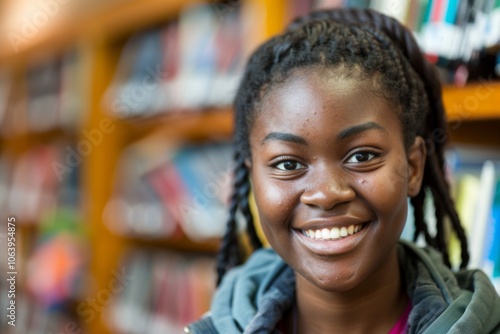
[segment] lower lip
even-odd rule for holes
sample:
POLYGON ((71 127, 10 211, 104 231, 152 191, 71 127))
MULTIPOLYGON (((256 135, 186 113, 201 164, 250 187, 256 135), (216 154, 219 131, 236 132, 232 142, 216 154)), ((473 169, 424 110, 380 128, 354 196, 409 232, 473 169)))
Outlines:
POLYGON ((338 255, 346 253, 352 251, 356 246, 360 244, 371 224, 367 223, 362 230, 355 234, 344 237, 340 239, 334 240, 330 240, 314 239, 310 238, 305 235, 299 230, 292 230, 299 241, 299 242, 307 248, 312 252, 318 255, 326 256, 331 255, 338 255))

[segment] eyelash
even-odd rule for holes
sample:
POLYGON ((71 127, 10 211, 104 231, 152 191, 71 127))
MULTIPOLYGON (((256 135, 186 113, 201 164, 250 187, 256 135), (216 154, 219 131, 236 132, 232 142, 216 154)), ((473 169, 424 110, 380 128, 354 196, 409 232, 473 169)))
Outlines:
POLYGON ((380 156, 380 153, 376 152, 372 150, 366 149, 361 149, 349 155, 345 161, 347 162, 345 163, 361 163, 368 162, 380 156), (365 161, 357 162, 349 162, 350 159, 359 154, 364 154, 371 155, 372 157, 365 161))
POLYGON ((284 157, 280 157, 278 161, 275 162, 270 166, 281 171, 295 171, 301 169, 302 169, 306 166, 304 164, 296 160, 298 159, 290 156, 282 156, 284 157), (278 168, 279 165, 287 162, 290 162, 295 163, 301 166, 300 168, 292 169, 290 170, 278 168))
MULTIPOLYGON (((297 158, 290 156, 284 156, 279 158, 279 160, 275 162, 270 166, 281 171, 294 171, 299 170, 305 168, 305 165, 297 160, 297 158), (285 163, 290 162, 295 163, 301 166, 300 168, 292 169, 288 170, 288 169, 277 168, 281 164, 285 163)), ((380 156, 380 153, 373 151, 375 150, 364 149, 360 149, 352 153, 345 160, 346 163, 351 164, 359 164, 363 163, 368 162, 380 156), (348 161, 358 154, 365 154, 369 155, 369 159, 365 161, 355 162, 350 162, 348 161)))

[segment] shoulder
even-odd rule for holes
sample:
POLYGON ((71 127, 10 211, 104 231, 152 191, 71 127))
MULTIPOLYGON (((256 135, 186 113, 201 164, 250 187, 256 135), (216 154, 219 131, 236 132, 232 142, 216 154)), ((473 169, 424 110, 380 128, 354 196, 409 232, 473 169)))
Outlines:
POLYGON ((481 270, 463 270, 456 273, 443 264, 441 254, 437 251, 430 247, 421 248, 411 243, 401 242, 399 250, 401 267, 404 274, 408 294, 412 302, 413 308, 410 317, 410 325, 419 333, 423 331, 437 333, 498 333, 500 317, 500 298, 487 276, 481 270))
POLYGON ((263 333, 271 333, 281 318, 283 313, 288 309, 294 299, 295 283, 293 270, 271 249, 260 249, 252 254, 250 258, 242 265, 229 271, 225 276, 214 294, 211 305, 210 315, 191 325, 186 330, 190 333, 242 333, 246 330, 263 333))

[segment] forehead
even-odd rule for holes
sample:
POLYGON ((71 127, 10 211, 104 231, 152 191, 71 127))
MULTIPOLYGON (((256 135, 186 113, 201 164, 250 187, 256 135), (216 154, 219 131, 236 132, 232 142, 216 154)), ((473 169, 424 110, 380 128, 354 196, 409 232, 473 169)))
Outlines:
POLYGON ((334 128, 351 126, 356 123, 373 121, 384 122, 394 130, 396 126, 401 131, 398 108, 389 103, 388 99, 377 93, 379 89, 376 79, 363 77, 354 69, 350 74, 347 69, 338 70, 323 68, 315 68, 311 69, 295 71, 283 81, 271 87, 263 97, 251 130, 253 133, 255 126, 273 131, 295 129, 299 128, 304 129, 324 128, 326 122, 334 128))

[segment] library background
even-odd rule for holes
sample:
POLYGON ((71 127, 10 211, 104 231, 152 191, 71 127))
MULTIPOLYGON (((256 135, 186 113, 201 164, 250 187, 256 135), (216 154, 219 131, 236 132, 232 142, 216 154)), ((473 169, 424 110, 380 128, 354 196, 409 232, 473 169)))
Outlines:
MULTIPOLYGON (((428 59, 439 67, 451 139, 447 160, 454 197, 471 242, 471 266, 484 268, 500 292, 500 0, 346 0, 235 0, 217 1, 187 0, 5 0, 0 3, 0 197, 1 226, 0 235, 2 282, 0 286, 0 309, 6 313, 15 297, 15 311, 0 316, 0 333, 177 333, 207 310, 214 287, 214 259, 225 222, 227 200, 231 186, 231 141, 232 126, 231 101, 248 54, 262 41, 283 29, 291 19, 312 9, 344 6, 371 7, 397 18, 413 30, 428 59)), ((458 263, 457 243, 451 239, 450 252, 458 263)), ((411 221, 401 237, 412 239, 411 221)))

